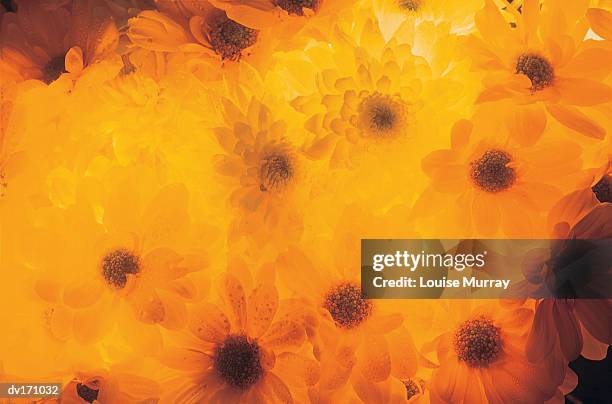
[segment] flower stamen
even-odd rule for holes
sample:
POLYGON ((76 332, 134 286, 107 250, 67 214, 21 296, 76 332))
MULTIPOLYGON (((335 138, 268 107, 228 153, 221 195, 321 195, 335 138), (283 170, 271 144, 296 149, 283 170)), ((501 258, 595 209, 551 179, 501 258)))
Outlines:
POLYGON ((284 10, 289 14, 304 16, 304 9, 309 9, 315 11, 319 8, 321 0, 275 0, 274 4, 284 10))
POLYGON ((260 380, 263 375, 263 368, 261 364, 260 349, 257 343, 248 339, 245 335, 229 335, 224 341, 215 348, 214 359, 214 368, 218 375, 229 385, 241 390, 246 390, 260 380))
POLYGON ((516 73, 526 75, 530 80, 532 85, 531 90, 534 91, 538 91, 552 84, 554 77, 554 72, 552 67, 548 60, 536 54, 523 54, 517 59, 516 68, 516 73))
POLYGON ((140 258, 127 249, 117 249, 107 254, 102 261, 102 274, 107 283, 114 288, 121 289, 126 286, 128 274, 136 274, 140 272, 140 258))
POLYGON ((258 31, 254 29, 249 28, 230 19, 223 15, 209 33, 210 42, 214 51, 224 59, 235 61, 239 60, 244 50, 256 43, 258 35, 258 31))
POLYGON ((77 395, 85 401, 89 403, 93 403, 94 401, 98 399, 99 391, 100 390, 94 389, 93 389, 84 384, 80 383, 76 384, 76 389, 77 395))
POLYGON ((65 67, 65 56, 61 55, 50 59, 46 65, 42 69, 42 81, 48 84, 52 83, 59 78, 62 74, 66 72, 65 67))
POLYGON ((516 179, 515 169, 508 166, 512 161, 511 155, 501 150, 494 149, 486 151, 479 159, 471 162, 470 176, 474 184, 482 190, 491 193, 497 193, 509 189, 514 183, 516 179))
POLYGON ((273 154, 261 160, 259 169, 260 183, 260 189, 262 192, 279 190, 292 178, 294 170, 291 162, 288 156, 283 154, 273 154))
POLYGON ((592 191, 596 197, 601 203, 612 202, 612 174, 606 174, 592 187, 592 191))
POLYGON ((372 302, 363 298, 359 286, 347 282, 339 285, 331 289, 327 294, 324 301, 323 307, 328 311, 338 327, 349 329, 357 326, 370 316, 372 309, 372 302))
POLYGON ((364 98, 361 102, 358 109, 358 114, 359 125, 362 129, 364 134, 378 138, 391 138, 403 132, 406 126, 406 111, 405 104, 400 100, 395 97, 376 92, 364 98))
POLYGON ((453 342, 455 350, 458 356, 459 360, 466 362, 469 367, 486 367, 497 360, 501 354, 503 345, 501 335, 500 328, 495 326, 491 320, 483 316, 482 316, 463 322, 455 332, 453 342))

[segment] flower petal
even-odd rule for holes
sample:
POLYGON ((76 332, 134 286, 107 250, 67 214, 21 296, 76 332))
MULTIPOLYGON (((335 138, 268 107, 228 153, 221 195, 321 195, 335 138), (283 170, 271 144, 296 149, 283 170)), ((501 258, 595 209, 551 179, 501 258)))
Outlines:
POLYGON ((261 284, 251 292, 248 302, 248 321, 249 335, 254 338, 258 338, 265 333, 272 322, 276 313, 278 306, 278 293, 275 287, 270 284, 261 284))
POLYGON ((230 322, 222 311, 214 305, 206 302, 203 302, 193 307, 192 314, 189 325, 189 328, 193 334, 204 341, 216 343, 222 341, 230 333, 230 322))
POLYGON ((547 107, 548 112, 559 122, 565 126, 587 136, 599 139, 603 139, 606 135, 606 130, 597 123, 581 112, 576 108, 570 106, 566 106, 549 104, 547 107))

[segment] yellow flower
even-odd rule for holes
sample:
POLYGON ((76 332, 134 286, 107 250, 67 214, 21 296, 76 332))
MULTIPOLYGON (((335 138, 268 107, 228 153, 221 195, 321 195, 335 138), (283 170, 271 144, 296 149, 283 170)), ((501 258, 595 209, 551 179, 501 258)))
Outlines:
POLYGON ((245 286, 249 271, 243 262, 236 262, 228 267, 228 274, 223 277, 220 285, 221 305, 206 301, 193 306, 189 329, 192 335, 181 345, 167 349, 161 359, 162 363, 173 369, 171 381, 167 384, 161 403, 173 403, 179 397, 196 402, 232 402, 249 403, 257 401, 270 402, 304 402, 301 393, 318 381, 319 371, 315 361, 300 353, 306 346, 306 333, 303 325, 302 310, 295 302, 280 300, 275 286, 265 279, 249 288, 245 286))
POLYGON ((558 129, 549 128, 539 142, 532 146, 521 146, 513 140, 544 130, 544 126, 522 126, 511 120, 504 123, 503 114, 490 108, 478 112, 471 121, 459 121, 453 129, 451 136, 451 148, 430 153, 422 162, 423 169, 431 179, 431 184, 415 204, 413 215, 418 220, 429 216, 437 225, 425 227, 429 230, 438 228, 448 234, 496 235, 501 234, 518 237, 537 234, 546 234, 544 214, 566 193, 576 189, 585 181, 586 175, 582 170, 581 149, 577 144, 557 138, 558 129))
MULTIPOLYGON (((433 71, 424 58, 413 56, 411 46, 394 38, 386 42, 373 19, 367 18, 328 39, 331 44, 321 43, 308 49, 306 62, 299 53, 287 58, 286 66, 296 95, 291 104, 308 118, 305 128, 312 133, 306 152, 315 157, 328 157, 332 168, 343 167, 354 169, 357 176, 369 173, 379 178, 391 175, 395 178, 411 178, 419 174, 418 165, 414 165, 426 151, 443 144, 443 132, 470 108, 462 82, 450 74, 441 76, 433 71)), ((418 189, 418 179, 414 183, 418 189)))
POLYGON ((424 21, 432 21, 438 24, 451 24, 453 33, 462 33, 469 32, 474 22, 474 14, 478 9, 482 8, 483 0, 475 0, 463 1, 455 0, 442 2, 433 0, 374 0, 372 1, 361 1, 363 5, 371 5, 377 17, 380 28, 383 32, 386 38, 390 38, 405 22, 409 23, 413 30, 418 30, 419 25, 424 21))
MULTIPOLYGON (((475 68, 485 74, 483 82, 485 88, 479 97, 478 102, 486 102, 504 99, 512 99, 517 109, 518 120, 545 119, 549 115, 568 128, 587 136, 601 139, 605 137, 606 130, 602 123, 603 117, 596 108, 612 101, 612 88, 602 81, 610 73, 607 67, 612 61, 612 54, 604 42, 584 39, 588 26, 585 22, 588 2, 568 4, 554 1, 546 2, 541 9, 539 0, 524 0, 520 13, 510 6, 507 11, 516 13, 516 28, 509 25, 491 0, 487 0, 484 8, 476 16, 477 35, 471 36, 469 42, 475 68), (535 104, 537 108, 522 109, 525 104, 535 104)), ((533 142, 537 137, 522 140, 533 142)))
POLYGON ((565 377, 573 372, 553 357, 548 358, 534 364, 530 363, 525 356, 524 351, 528 330, 533 318, 533 311, 526 308, 503 309, 497 301, 487 302, 477 305, 469 301, 464 302, 455 300, 449 306, 445 332, 435 339, 435 351, 439 367, 434 371, 431 381, 431 403, 438 403, 463 401, 472 403, 543 402, 554 397, 565 377))
POLYGON ((118 41, 118 32, 105 7, 97 4, 92 0, 69 2, 65 0, 54 2, 47 0, 35 0, 31 1, 19 1, 17 13, 7 13, 2 17, 1 40, 2 59, 0 61, 0 76, 3 81, 20 81, 30 79, 41 80, 48 84, 54 82, 64 73, 68 73, 73 77, 78 77, 86 67, 99 61, 114 51, 118 41), (96 33, 91 36, 89 31, 96 33))
MULTIPOLYGON (((34 234, 41 233, 41 246, 30 253, 29 262, 39 271, 43 280, 61 282, 61 301, 72 310, 75 333, 81 341, 90 342, 110 332, 113 324, 118 324, 121 333, 130 343, 143 344, 154 349, 160 345, 159 329, 143 325, 158 325, 170 329, 182 328, 187 322, 186 302, 198 294, 188 275, 205 267, 207 262, 200 243, 207 238, 206 229, 191 221, 188 211, 188 192, 181 184, 173 184, 161 187, 150 169, 132 166, 124 169, 112 169, 106 172, 106 181, 113 179, 107 189, 104 182, 91 177, 81 178, 75 191, 70 191, 67 186, 58 186, 51 194, 53 199, 69 203, 71 198, 62 194, 76 192, 76 203, 62 208, 41 209, 35 220, 34 234)), ((69 172, 59 170, 57 182, 70 183, 69 172)), ((205 279, 200 279, 200 286, 205 287, 205 279)))
POLYGON ((304 132, 299 126, 300 120, 292 119, 291 111, 287 107, 288 114, 281 108, 272 109, 255 95, 247 94, 243 102, 236 105, 228 99, 222 99, 222 125, 212 130, 225 153, 216 157, 215 168, 224 185, 229 189, 231 206, 237 209, 234 228, 230 233, 231 239, 246 236, 262 244, 286 243, 297 239, 302 233, 304 203, 309 192, 310 164, 300 148, 299 143, 304 132))

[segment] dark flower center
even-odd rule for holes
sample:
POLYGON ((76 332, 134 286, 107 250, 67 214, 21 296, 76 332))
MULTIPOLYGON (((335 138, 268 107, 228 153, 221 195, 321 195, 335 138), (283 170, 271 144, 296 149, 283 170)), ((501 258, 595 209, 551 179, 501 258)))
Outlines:
POLYGON ((337 326, 349 329, 357 326, 370 316, 372 309, 372 302, 363 298, 359 287, 351 283, 343 283, 329 290, 325 298, 323 306, 331 315, 337 326))
POLYGON ((293 175, 293 168, 290 160, 288 156, 281 154, 273 154, 261 160, 259 171, 260 181, 260 190, 264 192, 272 190, 279 190, 290 180, 293 175))
POLYGON ((500 329, 494 325, 492 321, 483 316, 468 320, 462 323, 456 331, 454 335, 454 347, 459 359, 465 362, 471 367, 486 367, 498 359, 502 351, 502 342, 500 329))
POLYGON ((246 390, 257 382, 263 375, 263 370, 260 358, 260 349, 257 343, 249 341, 245 335, 229 335, 224 341, 215 348, 214 359, 214 368, 218 374, 228 385, 242 390, 246 390))
POLYGON ((239 60, 242 54, 242 51, 256 43, 258 34, 257 30, 249 28, 223 16, 213 29, 209 32, 210 42, 215 52, 220 55, 223 60, 227 59, 234 61, 239 60))
POLYGON ((76 386, 76 391, 78 396, 87 402, 92 403, 98 398, 99 390, 95 389, 91 389, 91 388, 79 382, 76 386))
POLYGON ((518 57, 516 65, 516 73, 526 75, 530 80, 532 85, 531 90, 536 91, 540 90, 552 84, 554 77, 554 72, 550 63, 544 58, 535 54, 524 54, 518 57))
POLYGON ((412 379, 408 379, 408 380, 403 381, 406 391, 406 399, 409 400, 413 397, 418 394, 420 394, 421 390, 416 382, 412 379))
POLYGON ((304 16, 304 9, 310 9, 315 11, 320 7, 321 0, 275 0, 274 4, 279 7, 286 11, 287 13, 297 15, 304 16))
POLYGON ((380 138, 385 137, 392 138, 405 130, 406 124, 406 106, 399 98, 381 93, 375 92, 363 98, 358 108, 358 117, 359 125, 364 134, 380 138))
POLYGON ((389 105, 379 105, 372 108, 370 121, 371 123, 371 129, 379 131, 386 131, 390 129, 394 126, 396 119, 395 113, 389 105))
POLYGON ((7 12, 16 12, 17 10, 17 8, 15 2, 12 0, 0 0, 0 4, 4 7, 7 12))
POLYGON ((592 187, 592 191, 596 197, 601 203, 612 202, 612 174, 605 174, 600 180, 599 182, 592 187))
POLYGON ((507 189, 512 186, 516 179, 515 169, 507 165, 512 161, 510 154, 503 151, 494 149, 485 152, 480 158, 471 163, 470 176, 474 184, 479 188, 487 192, 496 193, 507 189))
POLYGON ((410 11, 417 11, 419 8, 421 4, 421 0, 399 0, 399 6, 404 9, 410 11))
POLYGON ((117 249, 107 254, 102 261, 102 273, 104 278, 109 285, 115 288, 120 289, 124 288, 127 282, 127 278, 128 274, 137 274, 140 270, 140 258, 127 249, 117 249))
POLYGON ((62 74, 66 72, 65 67, 65 57, 62 55, 50 59, 48 63, 43 67, 42 72, 42 79, 46 84, 50 84, 59 78, 62 74))

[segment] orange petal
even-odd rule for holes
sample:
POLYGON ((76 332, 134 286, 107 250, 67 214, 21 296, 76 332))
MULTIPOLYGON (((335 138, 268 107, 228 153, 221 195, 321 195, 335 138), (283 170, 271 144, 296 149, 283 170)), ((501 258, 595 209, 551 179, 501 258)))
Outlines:
POLYGON ((313 359, 289 352, 284 352, 276 357, 275 372, 282 375, 285 382, 292 386, 300 387, 309 386, 316 384, 320 376, 320 371, 318 363, 313 359))
POLYGON ((612 41, 612 13, 606 10, 598 8, 592 8, 587 11, 586 15, 589 22, 594 32, 601 37, 612 41))
POLYGON ((225 301, 232 313, 234 320, 239 331, 245 330, 247 323, 247 308, 245 292, 242 285, 238 279, 232 275, 227 274, 224 279, 223 290, 223 296, 225 301))
POLYGON ((456 122, 453 126, 451 133, 451 149, 457 149, 467 145, 471 133, 473 129, 473 123, 468 120, 463 119, 456 122))
POLYGON ((602 83, 588 79, 574 78, 559 78, 555 83, 556 87, 561 94, 562 100, 569 105, 586 106, 590 106, 604 103, 612 100, 612 88, 602 83))
MULTIPOLYGON (((500 220, 500 214, 498 205, 495 197, 488 195, 483 192, 476 192, 472 201, 471 214, 477 231, 485 235, 492 235, 496 233, 498 229, 500 220)), ((469 212, 465 212, 464 214, 469 214, 469 212)))
POLYGON ((204 371, 210 368, 213 362, 213 358, 209 355, 203 352, 197 350, 191 349, 171 347, 166 347, 160 355, 159 359, 161 363, 173 369, 182 370, 191 372, 198 371, 204 371))
POLYGON ((254 338, 258 338, 265 333, 272 322, 278 307, 278 293, 275 287, 270 284, 262 284, 253 290, 248 301, 248 315, 249 335, 254 338))
POLYGON ((549 104, 547 107, 548 112, 559 122, 565 126, 587 136, 599 139, 603 139, 606 135, 606 130, 586 115, 581 112, 576 108, 570 106, 566 106, 549 104))
POLYGON ((517 107, 513 113, 508 114, 506 122, 509 132, 521 145, 532 145, 540 138, 546 127, 546 115, 544 109, 537 105, 525 105, 527 106, 517 107))
POLYGON ((65 67, 68 72, 75 74, 79 74, 83 70, 84 64, 83 57, 83 53, 80 47, 76 46, 71 48, 70 48, 66 54, 65 59, 65 67))
POLYGON ((385 380, 389 377, 391 370, 391 359, 388 344, 384 336, 378 335, 373 335, 369 334, 364 336, 364 341, 362 347, 362 351, 359 356, 359 368, 364 378, 367 380, 375 382, 380 382, 385 380))
POLYGON ((299 323, 286 320, 282 320, 272 324, 268 331, 261 339, 265 346, 272 349, 279 349, 291 347, 299 347, 305 340, 306 336, 304 328, 299 323))
POLYGON ((230 322, 222 311, 213 304, 203 302, 193 307, 189 327, 192 333, 202 340, 209 342, 221 342, 230 333, 230 322))

